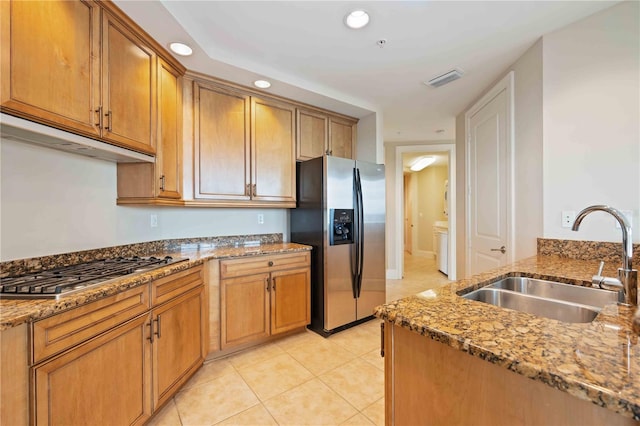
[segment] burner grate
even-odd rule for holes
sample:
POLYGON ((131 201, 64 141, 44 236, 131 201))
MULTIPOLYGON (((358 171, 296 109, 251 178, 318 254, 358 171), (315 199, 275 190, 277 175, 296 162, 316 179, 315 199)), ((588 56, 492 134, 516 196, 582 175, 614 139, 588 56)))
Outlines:
POLYGON ((81 264, 58 268, 38 273, 15 277, 0 278, 0 298, 57 298, 83 290, 95 285, 102 284, 111 279, 158 268, 169 264, 187 260, 179 258, 174 260, 170 255, 163 258, 155 257, 141 257, 135 256, 130 258, 121 257, 97 260, 81 264))

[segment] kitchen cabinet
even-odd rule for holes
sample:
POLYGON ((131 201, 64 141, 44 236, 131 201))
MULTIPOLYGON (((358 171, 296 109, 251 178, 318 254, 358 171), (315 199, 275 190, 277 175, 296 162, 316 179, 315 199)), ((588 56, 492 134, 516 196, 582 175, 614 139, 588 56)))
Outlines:
POLYGON ((354 158, 355 146, 355 128, 357 121, 346 118, 342 118, 318 111, 297 108, 297 122, 296 159, 302 161, 321 156, 325 154, 345 158, 354 158))
POLYGON ((356 123, 357 122, 336 117, 329 117, 329 154, 333 156, 345 158, 355 158, 356 123))
POLYGON ((117 170, 117 180, 118 204, 143 204, 180 205, 182 196, 182 71, 177 69, 162 58, 157 59, 157 90, 158 98, 157 149, 155 163, 118 163, 117 170))
POLYGON ((385 321, 383 343, 385 362, 385 425, 424 424, 446 424, 537 425, 541 424, 612 425, 626 425, 637 424, 633 419, 619 415, 613 411, 521 375, 500 366, 476 357, 420 334, 385 321))
POLYGON ((151 312, 150 332, 149 337, 152 346, 153 386, 153 404, 154 410, 163 405, 188 379, 203 363, 205 354, 204 343, 204 330, 206 306, 203 282, 203 266, 186 270, 152 282, 152 302, 154 306, 151 312))
POLYGON ((114 424, 142 424, 151 416, 150 385, 150 363, 148 363, 150 347, 146 341, 149 314, 138 317, 100 336, 34 368, 35 394, 35 424, 103 424, 107 422, 114 424))
POLYGON ((59 314, 34 322, 32 326, 33 346, 31 351, 34 424, 102 424, 107 421, 114 424, 142 424, 170 398, 202 364, 205 352, 204 331, 206 325, 203 266, 191 268, 59 314))
POLYGON ((1 13, 1 96, 0 106, 2 111, 93 137, 99 137, 101 133, 97 111, 100 104, 100 23, 101 9, 97 1, 0 1, 1 13))
POLYGON ((309 252, 278 255, 258 256, 220 261, 220 272, 221 350, 249 343, 257 343, 267 338, 293 329, 305 327, 310 321, 310 256, 309 252))
POLYGON ((322 156, 329 150, 328 127, 328 116, 322 113, 301 109, 297 109, 297 125, 298 131, 296 145, 296 159, 302 161, 322 156))
POLYGON ((2 28, 1 35, 2 53, 2 88, 0 94, 0 107, 2 111, 65 130, 94 138, 118 146, 149 154, 156 154, 157 75, 157 57, 161 56, 178 68, 182 68, 159 44, 152 39, 111 2, 96 2, 89 0, 70 1, 2 1, 2 28))
POLYGON ((110 13, 103 11, 102 46, 102 89, 103 103, 98 109, 100 116, 100 126, 102 130, 102 138, 111 143, 138 151, 151 154, 155 154, 156 120, 156 53, 131 29, 110 13))
POLYGON ((295 107, 284 102, 254 97, 244 90, 203 79, 194 79, 193 84, 193 135, 194 139, 193 154, 193 200, 185 200, 185 205, 195 205, 271 207, 295 207, 295 156, 294 152, 295 124, 295 107))

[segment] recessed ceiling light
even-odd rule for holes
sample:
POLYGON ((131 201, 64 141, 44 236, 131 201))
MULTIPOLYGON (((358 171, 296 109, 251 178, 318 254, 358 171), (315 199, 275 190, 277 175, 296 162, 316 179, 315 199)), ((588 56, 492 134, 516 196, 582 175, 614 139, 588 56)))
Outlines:
POLYGON ((264 80, 257 80, 252 84, 257 87, 263 89, 269 88, 271 85, 272 84, 268 81, 264 80))
POLYGON ((174 42, 169 45, 170 49, 175 53, 182 56, 188 56, 192 54, 193 52, 192 48, 184 43, 174 42))
POLYGON ((435 157, 429 156, 422 156, 424 157, 420 157, 413 161, 410 167, 411 171, 419 171, 423 169, 436 161, 435 157))
POLYGON ((346 15, 344 21, 346 25, 350 28, 354 29, 358 29, 362 28, 368 24, 370 19, 368 13, 363 10, 356 10, 346 15))

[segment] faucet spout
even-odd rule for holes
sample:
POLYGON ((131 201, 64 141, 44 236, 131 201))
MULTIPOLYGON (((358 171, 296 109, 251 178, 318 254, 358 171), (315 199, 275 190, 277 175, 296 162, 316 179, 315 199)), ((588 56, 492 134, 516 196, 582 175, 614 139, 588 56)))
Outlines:
POLYGON ((624 289, 626 303, 638 305, 637 271, 632 268, 633 249, 632 234, 631 226, 625 216, 618 210, 612 207, 605 205, 593 205, 586 208, 579 212, 575 219, 572 228, 573 231, 578 231, 582 220, 589 214, 595 211, 603 211, 613 216, 619 222, 622 232, 622 266, 618 271, 618 278, 624 289))

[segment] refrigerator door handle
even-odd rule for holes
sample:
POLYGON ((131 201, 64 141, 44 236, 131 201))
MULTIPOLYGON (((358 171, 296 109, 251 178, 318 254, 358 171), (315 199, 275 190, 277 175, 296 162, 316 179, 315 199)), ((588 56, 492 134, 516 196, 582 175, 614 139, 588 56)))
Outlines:
POLYGON ((353 233, 353 243, 351 249, 351 263, 352 285, 352 290, 354 299, 359 298, 358 281, 358 274, 360 261, 359 260, 359 248, 358 244, 359 236, 359 231, 357 221, 357 213, 359 208, 358 187, 358 182, 357 169, 353 168, 353 191, 354 213, 353 222, 354 220, 353 233))
POLYGON ((356 273, 357 280, 356 284, 357 290, 357 296, 359 299, 361 291, 363 276, 364 240, 364 226, 363 203, 363 198, 360 174, 360 170, 356 167, 355 171, 356 183, 356 198, 357 202, 356 205, 357 209, 355 214, 356 218, 355 228, 357 229, 357 239, 355 243, 357 246, 357 275, 356 273))

